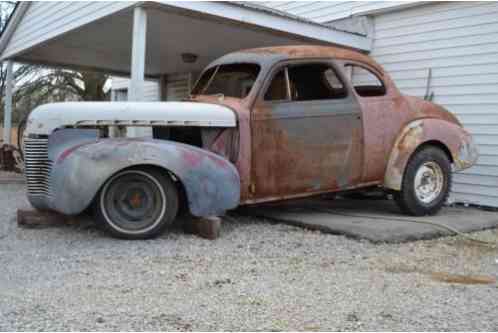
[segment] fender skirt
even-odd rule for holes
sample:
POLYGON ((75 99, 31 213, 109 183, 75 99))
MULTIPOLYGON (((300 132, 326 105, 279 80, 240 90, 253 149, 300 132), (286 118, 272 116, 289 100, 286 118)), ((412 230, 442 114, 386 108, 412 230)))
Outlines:
POLYGON ((384 179, 384 187, 400 191, 405 168, 410 158, 419 146, 425 143, 432 142, 445 146, 451 155, 453 171, 460 171, 469 168, 476 163, 479 154, 470 134, 461 127, 453 123, 438 119, 421 119, 412 122, 405 126, 396 140, 392 148, 384 179))
POLYGON ((79 214, 88 207, 101 187, 112 175, 126 168, 143 165, 153 165, 164 169, 183 185, 187 197, 189 210, 192 215, 200 217, 222 215, 225 211, 237 207, 240 199, 240 181, 238 172, 234 165, 222 157, 203 149, 177 142, 147 138, 98 138, 98 131, 90 129, 65 129, 54 132, 49 138, 49 159, 53 162, 50 177, 51 196, 47 198, 46 207, 68 215, 79 214))

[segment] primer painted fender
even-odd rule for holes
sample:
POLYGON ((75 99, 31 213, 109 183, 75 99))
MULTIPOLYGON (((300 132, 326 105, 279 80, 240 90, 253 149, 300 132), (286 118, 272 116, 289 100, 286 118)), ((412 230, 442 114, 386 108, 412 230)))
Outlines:
POLYGON ((384 187, 400 191, 405 168, 409 159, 419 146, 430 141, 435 141, 445 146, 450 152, 453 162, 453 171, 458 171, 469 168, 474 165, 478 158, 478 151, 476 146, 473 142, 471 135, 461 127, 456 124, 440 119, 427 118, 413 121, 405 126, 396 140, 392 148, 389 159, 384 179, 384 187))
POLYGON ((52 191, 49 208, 70 215, 79 213, 88 207, 103 184, 118 171, 129 167, 141 165, 153 165, 166 169, 183 184, 188 201, 188 206, 192 215, 197 216, 222 215, 226 210, 234 208, 240 203, 240 184, 239 175, 234 165, 227 160, 211 152, 192 146, 171 141, 142 138, 138 139, 123 138, 117 139, 98 139, 96 130, 69 129, 54 132, 49 139, 49 159, 53 162, 50 177, 50 184, 52 191))

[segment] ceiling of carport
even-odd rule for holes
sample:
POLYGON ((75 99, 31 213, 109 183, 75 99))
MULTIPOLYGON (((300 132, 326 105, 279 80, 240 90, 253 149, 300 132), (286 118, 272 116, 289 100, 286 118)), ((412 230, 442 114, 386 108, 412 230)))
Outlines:
MULTIPOLYGON (((152 77, 167 73, 179 73, 200 70, 214 59, 232 51, 255 47, 304 43, 325 44, 298 36, 235 23, 198 15, 189 15, 171 10, 155 8, 148 10, 148 17, 146 63, 146 75, 152 77), (181 53, 195 53, 199 59, 191 65, 182 61, 181 53)), ((35 47, 16 57, 17 60, 56 65, 72 68, 82 68, 102 70, 118 74, 128 74, 130 70, 133 14, 132 10, 128 9, 86 25, 43 44, 35 47)))

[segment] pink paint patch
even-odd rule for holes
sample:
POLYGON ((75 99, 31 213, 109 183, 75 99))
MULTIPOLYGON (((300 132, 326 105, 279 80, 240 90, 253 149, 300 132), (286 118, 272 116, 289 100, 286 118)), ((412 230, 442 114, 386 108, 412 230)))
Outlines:
POLYGON ((86 143, 82 143, 74 146, 63 151, 58 158, 56 163, 58 164, 63 162, 70 154, 79 148, 90 143, 86 142, 86 143))
POLYGON ((191 151, 185 150, 182 152, 182 156, 185 161, 186 161, 188 165, 194 167, 198 166, 201 162, 202 157, 201 155, 191 151))
POLYGON ((214 156, 209 156, 209 157, 218 167, 223 168, 227 168, 227 162, 219 158, 213 157, 214 156))

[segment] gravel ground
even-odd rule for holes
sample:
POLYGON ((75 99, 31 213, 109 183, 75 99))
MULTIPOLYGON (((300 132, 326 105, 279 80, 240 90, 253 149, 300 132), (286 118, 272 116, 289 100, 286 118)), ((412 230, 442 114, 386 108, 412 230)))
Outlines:
MULTIPOLYGON (((145 241, 125 241, 108 238, 90 224, 39 229, 18 229, 15 220, 16 209, 30 207, 25 198, 23 185, 1 184, 0 192, 0 330, 306 330, 498 330, 498 284, 460 284, 443 282, 445 274, 478 275, 494 278, 498 273, 498 251, 456 237, 394 245, 369 243, 238 216, 237 222, 224 222, 221 239, 211 241, 174 231, 158 239, 145 241)), ((485 240, 498 239, 497 229, 472 234, 485 240)))

